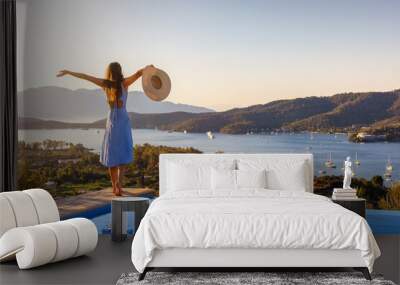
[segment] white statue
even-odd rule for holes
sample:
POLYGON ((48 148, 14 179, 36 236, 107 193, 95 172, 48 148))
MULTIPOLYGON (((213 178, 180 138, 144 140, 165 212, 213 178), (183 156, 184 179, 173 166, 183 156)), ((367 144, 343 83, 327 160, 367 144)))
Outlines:
POLYGON ((343 185, 343 189, 351 189, 351 185, 352 173, 352 163, 350 159, 352 158, 348 157, 347 157, 345 162, 344 163, 344 176, 343 185))

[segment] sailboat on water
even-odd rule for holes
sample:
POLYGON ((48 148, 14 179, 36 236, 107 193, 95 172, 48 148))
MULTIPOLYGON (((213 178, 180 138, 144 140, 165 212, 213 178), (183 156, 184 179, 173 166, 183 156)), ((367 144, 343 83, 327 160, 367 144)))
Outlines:
POLYGON ((329 155, 329 159, 328 157, 327 161, 325 161, 325 167, 330 168, 336 168, 336 166, 332 159, 332 154, 330 151, 329 155))
POLYGON ((358 154, 356 151, 355 157, 355 161, 353 162, 357 165, 360 165, 361 163, 359 159, 358 158, 358 154))
POLYGON ((393 166, 391 161, 390 158, 389 158, 386 165, 386 171, 390 171, 391 173, 393 170, 393 166))
POLYGON ((384 177, 387 180, 391 180, 393 170, 393 166, 389 156, 387 161, 385 170, 384 177))

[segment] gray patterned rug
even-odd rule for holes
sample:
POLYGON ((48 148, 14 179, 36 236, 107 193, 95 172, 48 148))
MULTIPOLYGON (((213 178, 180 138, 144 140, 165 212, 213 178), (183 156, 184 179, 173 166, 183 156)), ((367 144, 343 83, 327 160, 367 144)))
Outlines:
POLYGON ((385 285, 395 285, 395 283, 383 279, 381 276, 373 275, 373 281, 366 280, 361 273, 357 272, 277 272, 148 272, 144 280, 138 282, 138 273, 134 273, 122 274, 116 285, 132 285, 141 284, 139 285, 153 284, 162 285, 166 284, 179 285, 192 284, 235 285, 257 284, 290 285, 304 284, 351 285, 366 284, 370 285, 374 284, 385 285))

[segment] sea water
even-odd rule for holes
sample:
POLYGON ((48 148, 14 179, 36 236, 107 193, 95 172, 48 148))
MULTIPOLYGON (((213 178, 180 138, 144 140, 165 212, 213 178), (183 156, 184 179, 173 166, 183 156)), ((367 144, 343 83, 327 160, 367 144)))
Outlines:
MULTIPOLYGON (((346 134, 327 134, 311 133, 254 135, 232 135, 216 133, 214 139, 209 139, 206 134, 198 133, 171 132, 147 129, 132 129, 134 144, 142 144, 147 143, 155 145, 161 145, 177 147, 193 147, 205 153, 213 153, 219 151, 227 153, 312 153, 314 157, 314 169, 316 175, 320 175, 322 170, 329 174, 341 175, 343 162, 348 155, 354 160, 357 153, 360 166, 354 165, 355 176, 369 178, 375 175, 384 175, 387 159, 391 160, 393 167, 392 180, 400 180, 400 143, 369 143, 361 144, 349 142, 346 134), (328 158, 330 154, 337 168, 325 168, 324 163, 328 158)), ((59 140, 76 144, 79 143, 99 154, 104 134, 104 129, 61 129, 57 130, 19 130, 19 140, 29 142, 42 141, 46 139, 59 140)))

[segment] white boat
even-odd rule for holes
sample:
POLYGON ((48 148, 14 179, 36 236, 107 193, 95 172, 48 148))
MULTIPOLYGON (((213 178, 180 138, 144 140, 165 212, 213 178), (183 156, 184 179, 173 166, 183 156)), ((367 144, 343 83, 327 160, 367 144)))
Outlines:
POLYGON ((325 161, 325 167, 330 168, 336 168, 336 166, 332 159, 332 154, 330 151, 329 156, 329 157, 327 161, 325 161))
POLYGON ((356 151, 355 157, 355 161, 353 162, 357 165, 360 165, 361 164, 359 160, 358 159, 358 154, 356 151))
POLYGON ((391 162, 390 158, 389 158, 386 165, 386 171, 388 172, 392 172, 393 170, 393 166, 391 162))
POLYGON ((384 179, 387 181, 391 181, 393 169, 393 166, 391 161, 389 157, 386 164, 386 166, 384 175, 384 179))
POLYGON ((391 172, 385 172, 384 175, 384 179, 387 180, 391 180, 392 174, 391 172))
POLYGON ((187 131, 185 130, 182 132, 185 134, 187 134, 187 131))
POLYGON ((387 181, 391 181, 392 179, 392 173, 393 172, 389 171, 386 170, 383 176, 385 177, 383 178, 387 181))
POLYGON ((206 133, 209 139, 211 140, 215 138, 212 132, 210 131, 209 131, 206 133))

